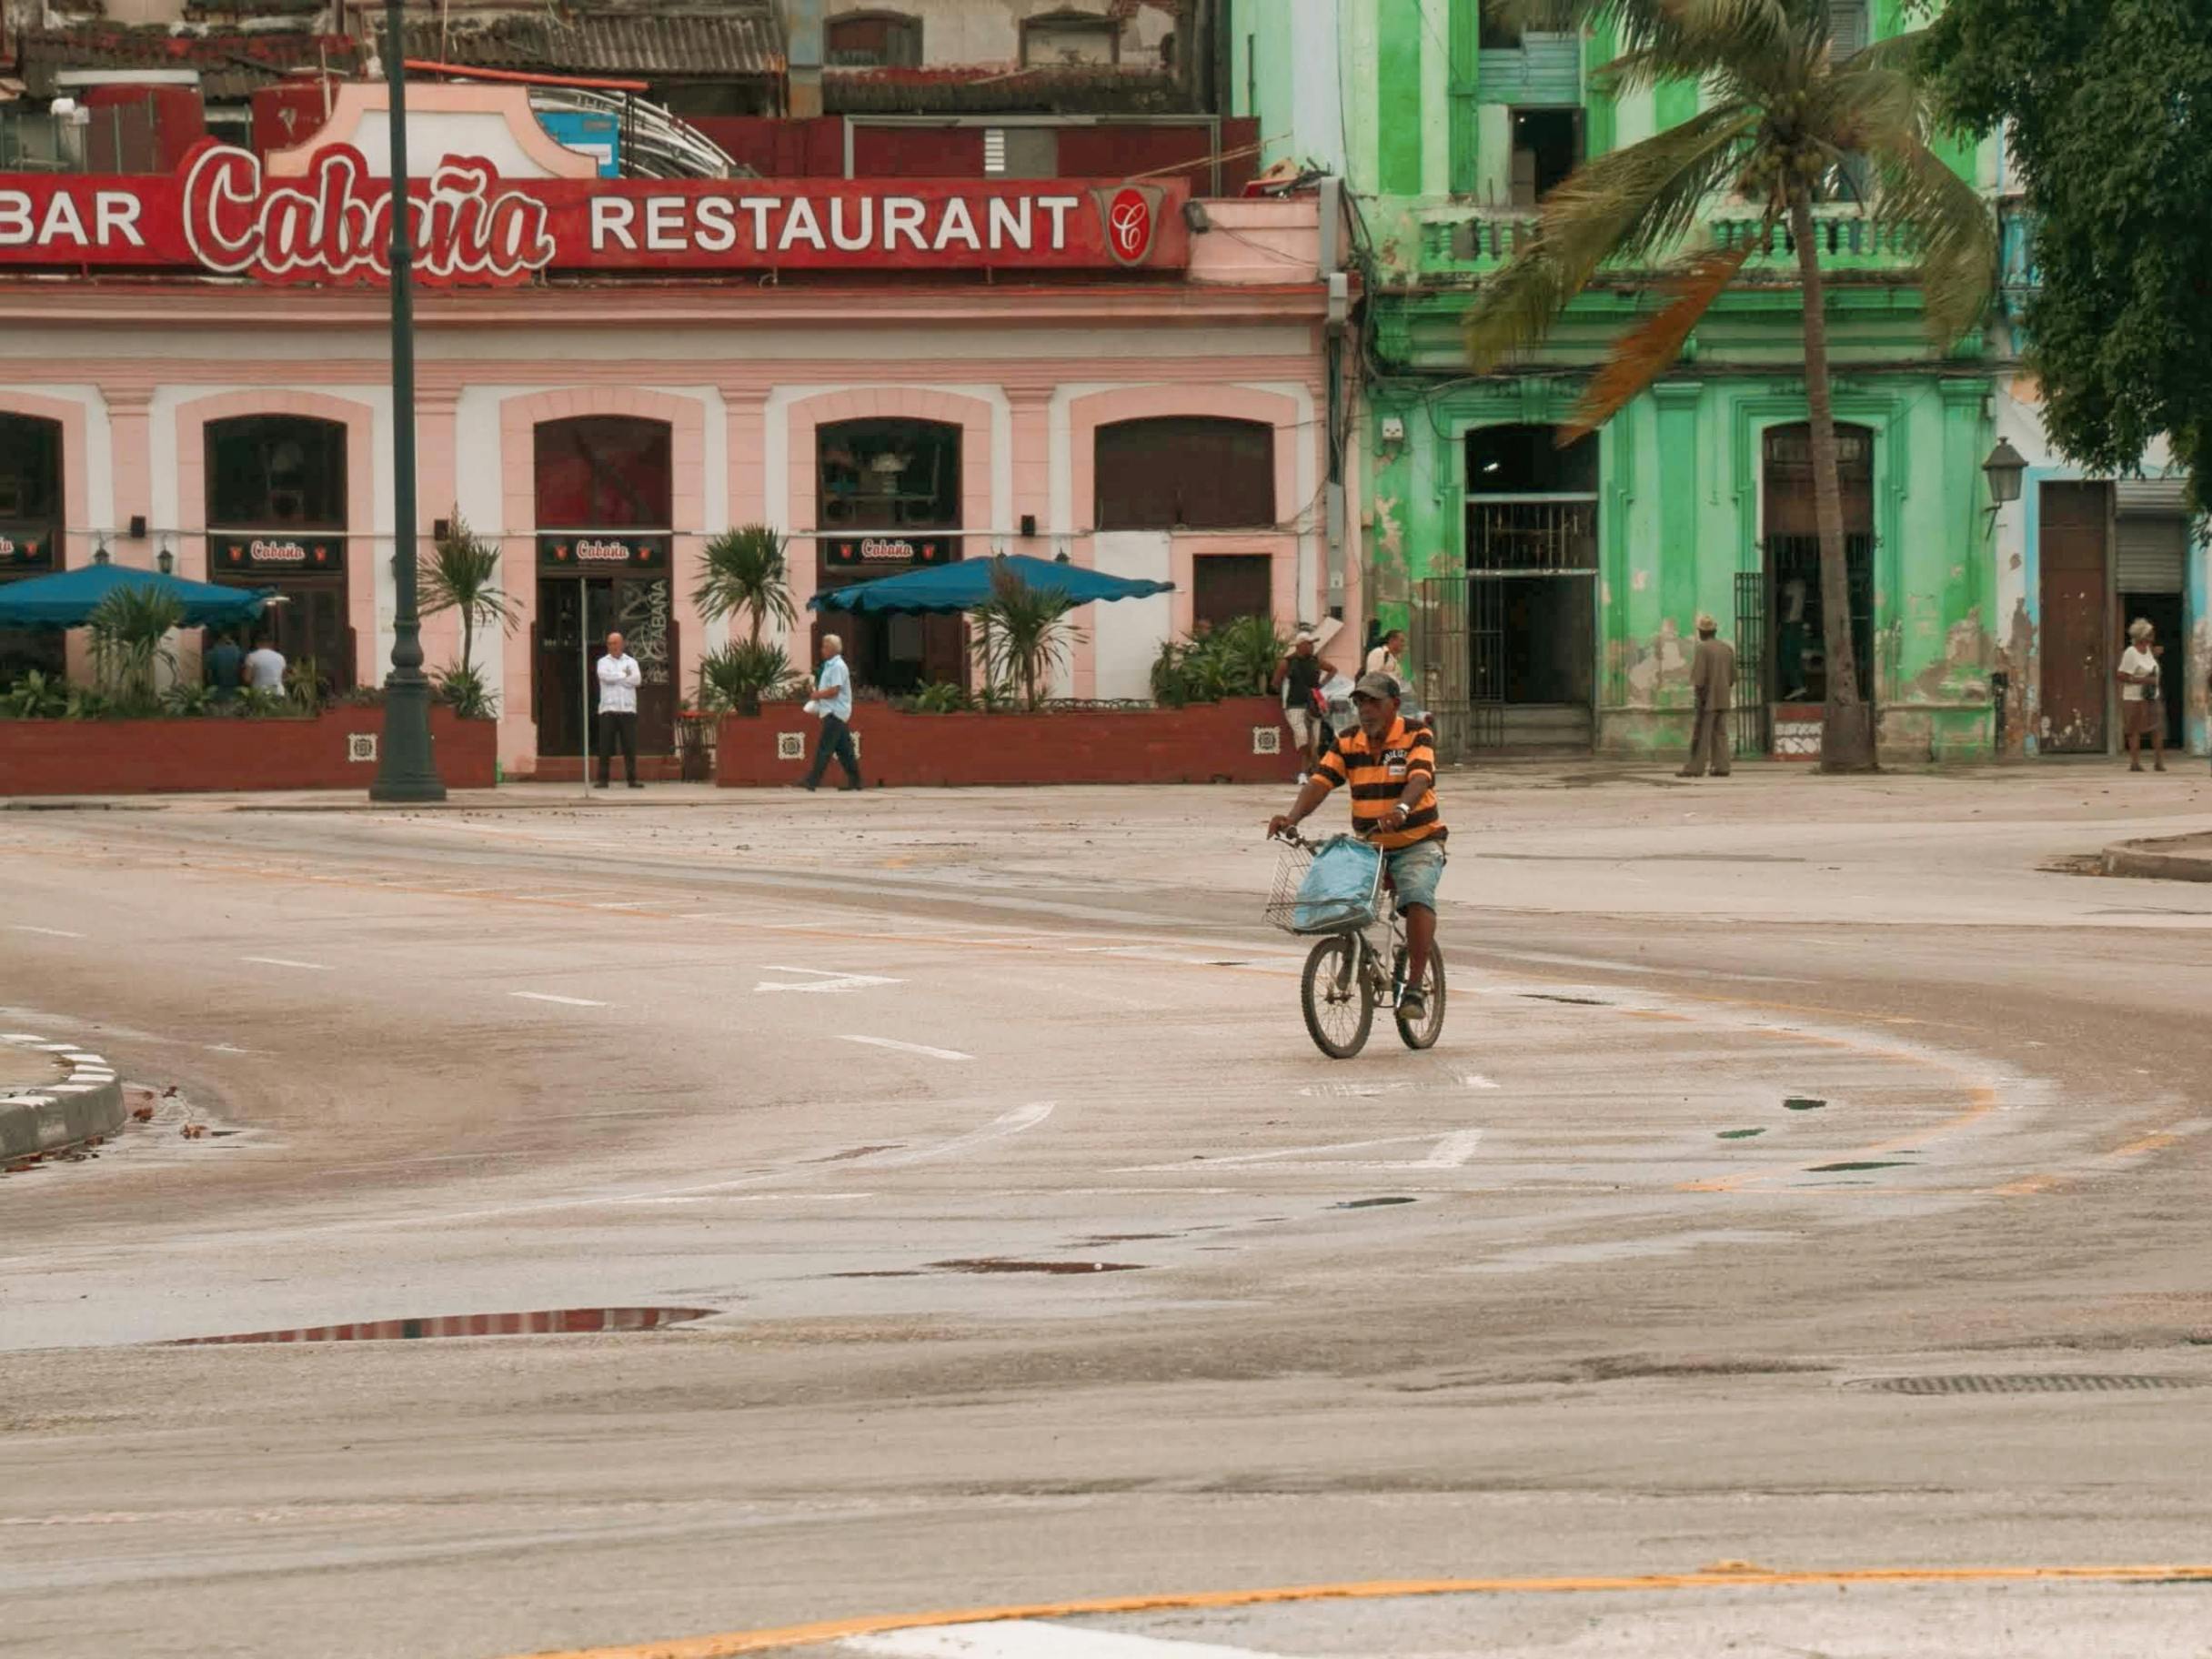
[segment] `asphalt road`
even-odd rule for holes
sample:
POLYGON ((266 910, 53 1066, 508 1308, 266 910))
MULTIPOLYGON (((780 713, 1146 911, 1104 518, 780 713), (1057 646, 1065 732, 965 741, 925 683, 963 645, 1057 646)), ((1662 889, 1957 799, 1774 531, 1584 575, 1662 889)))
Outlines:
POLYGON ((1129 1659, 1225 1654, 2212 1653, 2212 1584, 1990 1577, 1984 1569, 2163 1569, 2212 1563, 2210 1284, 2212 887, 2094 879, 2052 867, 2116 838, 2212 827, 2212 781, 2058 769, 1843 782, 1772 768, 1694 787, 1654 774, 1519 770, 1453 779, 1443 936, 1453 982, 1443 1043, 1412 1055, 1383 1027, 1358 1061, 1323 1061, 1298 1021, 1295 942, 1257 925, 1271 795, 1234 789, 633 797, 419 813, 169 803, 158 809, 10 813, 0 916, 3 1029, 85 1041, 173 1098, 100 1159, 0 1177, 0 1651, 35 1654, 503 1655, 906 1614, 1310 1584, 1483 1581, 1476 1593, 1199 1609, 862 1636, 820 1651, 1129 1659), (677 1327, 533 1337, 165 1345, 354 1322, 608 1309, 704 1311, 677 1327))

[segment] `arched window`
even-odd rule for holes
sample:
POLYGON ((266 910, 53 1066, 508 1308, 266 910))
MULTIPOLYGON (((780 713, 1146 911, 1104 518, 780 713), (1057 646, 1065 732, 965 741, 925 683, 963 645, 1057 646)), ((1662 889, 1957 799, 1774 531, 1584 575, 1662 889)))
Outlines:
MULTIPOLYGON (((63 568, 64 500, 62 470, 63 436, 59 421, 21 415, 0 414, 0 582, 54 572, 63 568)), ((57 679, 66 671, 63 638, 59 630, 0 628, 0 689, 32 670, 57 679)))
POLYGON ((229 529, 290 529, 342 532, 347 528, 347 433, 344 423, 296 416, 250 416, 208 422, 205 429, 206 518, 208 526, 229 529))
POLYGON ((825 424, 816 429, 819 522, 825 528, 950 529, 961 523, 961 427, 950 423, 907 419, 860 419, 825 424))
POLYGON ((921 65, 922 23, 920 18, 895 11, 874 9, 841 13, 828 19, 825 25, 825 62, 830 67, 914 67, 921 65))
POLYGON ((1264 422, 1207 417, 1161 417, 1109 423, 1097 428, 1094 455, 1096 525, 1099 529, 1273 528, 1281 516, 1275 496, 1275 428, 1264 422))
POLYGON ((534 433, 535 519, 540 529, 673 529, 672 428, 666 421, 617 416, 590 416, 538 423, 534 433))
POLYGON ((62 565, 58 544, 63 526, 62 428, 58 421, 29 416, 0 414, 0 575, 57 570, 62 565))

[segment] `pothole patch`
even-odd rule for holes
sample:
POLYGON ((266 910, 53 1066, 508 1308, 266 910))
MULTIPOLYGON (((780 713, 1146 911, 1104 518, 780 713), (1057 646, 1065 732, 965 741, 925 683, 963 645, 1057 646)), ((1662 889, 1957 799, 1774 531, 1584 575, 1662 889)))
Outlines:
POLYGON ((2185 1389, 2202 1386, 2200 1379, 2168 1375, 2111 1373, 2044 1373, 1993 1374, 1966 1373, 1887 1377, 1855 1380, 1844 1385, 1852 1389, 1917 1396, 2106 1393, 2185 1389))
POLYGON ((719 1310, 694 1307, 600 1307, 397 1319, 182 1339, 160 1345, 209 1345, 429 1340, 447 1338, 548 1335, 634 1332, 664 1328, 710 1317, 719 1310))

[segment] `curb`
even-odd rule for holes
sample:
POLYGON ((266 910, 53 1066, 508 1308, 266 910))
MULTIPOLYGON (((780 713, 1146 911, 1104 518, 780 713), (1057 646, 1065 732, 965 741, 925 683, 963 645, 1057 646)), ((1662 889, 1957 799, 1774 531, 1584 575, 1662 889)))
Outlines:
POLYGON ((2212 881, 2212 845, 2200 834, 2121 842, 2107 846, 2101 856, 2104 875, 2203 882, 2212 881), (2185 846, 2204 849, 2191 851, 2177 850, 2185 846))
POLYGON ((105 1059, 71 1043, 49 1041, 27 1033, 0 1033, 0 1041, 55 1054, 66 1063, 70 1072, 65 1081, 0 1096, 0 1164, 15 1164, 96 1141, 119 1132, 126 1119, 122 1087, 115 1071, 105 1059))

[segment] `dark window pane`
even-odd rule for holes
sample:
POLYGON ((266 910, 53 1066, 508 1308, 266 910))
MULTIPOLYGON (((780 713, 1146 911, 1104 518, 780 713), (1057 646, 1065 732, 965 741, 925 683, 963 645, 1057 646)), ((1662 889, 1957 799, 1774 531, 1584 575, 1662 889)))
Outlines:
POLYGON ((588 417, 538 424, 535 430, 536 522, 543 529, 673 529, 671 428, 666 422, 621 417, 588 417))
POLYGON ((15 415, 0 415, 0 521, 47 523, 60 519, 62 497, 61 461, 63 431, 58 421, 15 415))
POLYGON ((1170 417, 1111 423, 1098 428, 1095 450, 1096 525, 1100 529, 1269 528, 1279 521, 1275 490, 1274 428, 1266 423, 1210 417, 1170 417))
POLYGON ((895 419, 869 419, 826 424, 817 428, 819 526, 844 528, 958 528, 961 523, 961 427, 947 423, 895 419))
POLYGON ((1468 494, 1594 494, 1598 488, 1598 438, 1594 433, 1562 449, 1556 442, 1558 428, 1548 426, 1509 425, 1474 428, 1466 434, 1468 494))
POLYGON ((265 416, 209 422, 205 430, 207 524, 224 528, 291 528, 343 531, 347 528, 347 429, 342 423, 291 416, 265 416))
POLYGON ((1192 561, 1192 608, 1194 628, 1202 625, 1218 628, 1245 616, 1272 616, 1272 559, 1264 555, 1201 555, 1192 561))

